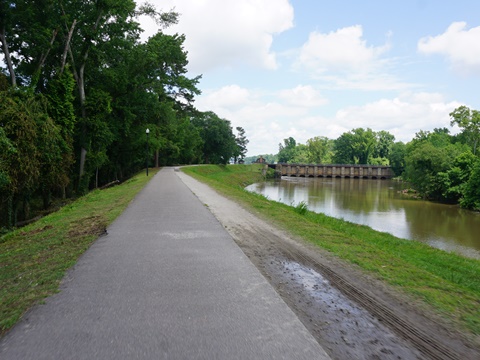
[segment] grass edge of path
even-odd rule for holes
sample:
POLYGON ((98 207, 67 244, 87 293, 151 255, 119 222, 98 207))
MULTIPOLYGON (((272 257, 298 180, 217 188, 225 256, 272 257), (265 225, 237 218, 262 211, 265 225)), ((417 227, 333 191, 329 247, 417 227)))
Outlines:
POLYGON ((58 292, 59 286, 67 270, 71 268, 78 260, 81 255, 105 232, 107 227, 121 214, 136 196, 160 169, 151 169, 148 178, 143 171, 122 183, 116 186, 104 190, 96 189, 49 215, 29 225, 15 230, 0 237, 0 335, 2 336, 16 324, 31 307, 42 302, 45 298, 58 292))

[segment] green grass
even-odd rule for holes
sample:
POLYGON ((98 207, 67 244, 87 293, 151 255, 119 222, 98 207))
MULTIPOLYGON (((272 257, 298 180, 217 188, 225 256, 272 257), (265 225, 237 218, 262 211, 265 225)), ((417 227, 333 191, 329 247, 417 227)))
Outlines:
POLYGON ((55 212, 26 227, 19 229, 0 237, 0 333, 3 334, 11 328, 30 307, 58 291, 59 284, 65 273, 103 232, 108 225, 119 216, 135 196, 155 174, 156 170, 152 168, 151 175, 147 178, 143 172, 118 186, 103 190, 96 190, 55 212))
POLYGON ((422 302, 428 307, 472 334, 480 335, 480 261, 436 249, 422 243, 397 238, 389 234, 376 231, 366 226, 355 224, 309 211, 303 203, 294 207, 271 201, 264 197, 244 190, 245 185, 263 180, 259 166, 238 165, 222 167, 214 165, 184 168, 185 172, 208 184, 220 192, 254 211, 274 224, 346 261, 355 264, 368 273, 422 302))

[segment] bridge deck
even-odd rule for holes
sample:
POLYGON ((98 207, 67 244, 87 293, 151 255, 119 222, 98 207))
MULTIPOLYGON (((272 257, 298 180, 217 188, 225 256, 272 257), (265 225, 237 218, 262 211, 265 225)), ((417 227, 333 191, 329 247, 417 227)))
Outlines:
POLYGON ((390 179, 394 177, 394 174, 390 166, 368 165, 331 164, 326 165, 324 164, 284 164, 268 164, 269 167, 275 169, 277 176, 306 177, 321 177, 344 178, 356 178, 379 179, 390 179))

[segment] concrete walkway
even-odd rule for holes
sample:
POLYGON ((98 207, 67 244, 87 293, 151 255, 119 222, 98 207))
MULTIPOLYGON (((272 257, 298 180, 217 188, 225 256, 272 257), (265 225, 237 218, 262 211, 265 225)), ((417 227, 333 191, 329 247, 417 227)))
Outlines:
POLYGON ((64 279, 60 292, 29 312, 19 324, 0 341, 0 359, 234 359, 328 359, 327 355, 288 307, 238 247, 217 220, 180 179, 172 168, 165 168, 156 175, 128 208, 108 229, 108 235, 100 238, 84 255, 64 279))

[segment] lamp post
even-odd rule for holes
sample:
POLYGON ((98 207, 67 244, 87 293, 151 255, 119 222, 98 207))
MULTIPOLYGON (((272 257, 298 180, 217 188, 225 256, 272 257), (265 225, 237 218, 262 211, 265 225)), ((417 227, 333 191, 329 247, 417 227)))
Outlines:
POLYGON ((146 136, 147 140, 146 145, 146 176, 148 176, 148 136, 150 131, 147 127, 146 132, 146 136))

